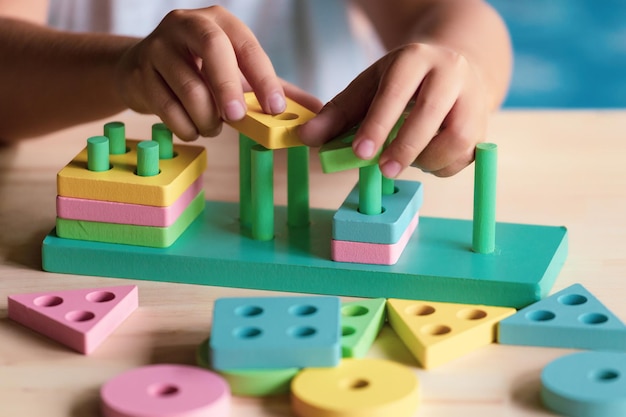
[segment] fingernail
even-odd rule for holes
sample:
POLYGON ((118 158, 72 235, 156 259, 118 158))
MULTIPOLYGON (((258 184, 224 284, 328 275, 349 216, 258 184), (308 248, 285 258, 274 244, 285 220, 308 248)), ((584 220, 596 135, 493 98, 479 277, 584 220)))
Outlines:
POLYGON ((366 160, 370 159, 374 156, 375 150, 375 145, 373 141, 369 139, 363 139, 357 143, 354 149, 355 154, 360 158, 366 160))
POLYGON ((232 100, 226 104, 225 109, 225 115, 227 119, 231 121, 235 121, 240 120, 244 118, 246 113, 245 109, 243 105, 240 101, 236 100, 232 100))
POLYGON ((278 114, 284 112, 286 108, 286 103, 285 99, 282 95, 278 93, 275 93, 270 96, 269 101, 270 109, 273 115, 274 114, 278 114))
POLYGON ((383 164, 381 168, 381 171, 384 176, 388 178, 395 178, 400 172, 402 168, 400 164, 397 161, 391 160, 383 164))

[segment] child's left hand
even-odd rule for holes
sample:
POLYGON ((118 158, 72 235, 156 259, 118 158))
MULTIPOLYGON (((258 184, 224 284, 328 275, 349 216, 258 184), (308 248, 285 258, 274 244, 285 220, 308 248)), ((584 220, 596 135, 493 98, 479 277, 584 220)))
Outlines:
POLYGON ((348 87, 327 104, 316 117, 301 127, 299 133, 302 141, 309 146, 319 146, 360 122, 353 144, 354 154, 363 159, 371 159, 384 143, 393 126, 408 106, 414 104, 396 138, 381 154, 379 162, 383 176, 396 178, 407 166, 411 165, 441 177, 454 175, 473 162, 475 145, 485 139, 488 114, 488 103, 487 90, 477 70, 467 58, 447 48, 423 43, 413 43, 398 48, 390 52, 359 75, 348 87))

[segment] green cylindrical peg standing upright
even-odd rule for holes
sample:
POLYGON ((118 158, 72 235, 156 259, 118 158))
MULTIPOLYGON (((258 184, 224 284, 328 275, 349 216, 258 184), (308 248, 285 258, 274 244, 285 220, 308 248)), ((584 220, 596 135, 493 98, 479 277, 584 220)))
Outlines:
POLYGON ((497 168, 497 145, 492 143, 481 143, 476 146, 475 163, 474 194, 473 231, 473 241, 472 245, 474 252, 485 254, 491 254, 495 249, 496 221, 495 210, 496 212, 496 190, 497 168))
POLYGON ((172 132, 167 127, 164 123, 156 123, 152 125, 152 140, 158 143, 159 147, 159 159, 170 159, 174 157, 172 132))
POLYGON ((287 148, 287 182, 288 218, 287 222, 289 227, 304 227, 308 226, 310 221, 309 208, 309 148, 305 146, 287 148))
POLYGON ((382 179, 382 194, 385 195, 391 195, 395 193, 395 180, 392 178, 388 178, 383 176, 382 179))
POLYGON ((98 172, 108 171, 110 169, 109 148, 109 139, 105 136, 95 136, 87 139, 87 154, 88 159, 87 164, 88 170, 98 172))
POLYGON ((126 153, 126 142, 125 125, 121 122, 116 121, 104 124, 104 136, 108 137, 109 141, 109 151, 111 155, 118 155, 126 153))
POLYGON ((154 176, 159 174, 159 143, 154 141, 143 141, 137 144, 137 175, 145 177, 154 176))
POLYGON ((251 183, 251 149, 256 144, 253 140, 241 133, 239 135, 239 193, 240 215, 240 223, 242 227, 250 227, 252 223, 251 183))
POLYGON ((359 168, 359 212, 363 214, 372 215, 377 215, 382 213, 382 175, 378 164, 371 165, 359 168))
POLYGON ((252 225, 251 230, 253 239, 264 241, 272 240, 274 237, 274 200, 273 177, 273 151, 260 145, 254 145, 251 150, 251 205, 252 225))

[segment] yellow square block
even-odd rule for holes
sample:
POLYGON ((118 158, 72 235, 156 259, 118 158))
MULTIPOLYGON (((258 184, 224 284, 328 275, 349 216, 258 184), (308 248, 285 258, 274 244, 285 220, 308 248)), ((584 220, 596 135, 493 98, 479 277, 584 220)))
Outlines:
POLYGON ((256 142, 268 149, 280 149, 304 145, 296 134, 295 128, 313 118, 316 114, 303 106, 288 98, 286 109, 283 113, 276 115, 272 115, 264 113, 253 92, 245 93, 245 98, 248 109, 246 116, 241 120, 233 122, 228 122, 229 125, 256 142))
POLYGON ((196 146, 174 145, 175 157, 170 159, 161 159, 159 163, 160 173, 154 176, 144 177, 135 174, 137 163, 136 145, 141 141, 127 139, 126 144, 128 151, 124 154, 110 156, 111 170, 100 172, 95 172, 87 169, 87 148, 83 149, 72 161, 57 174, 57 191, 59 196, 166 207, 172 205, 178 198, 197 178, 201 176, 206 168, 206 151, 204 147, 196 146))
POLYGON ((423 368, 428 369, 436 367, 466 354, 479 348, 490 344, 496 340, 496 331, 498 322, 516 312, 514 308, 426 301, 387 299, 387 314, 389 323, 423 368))

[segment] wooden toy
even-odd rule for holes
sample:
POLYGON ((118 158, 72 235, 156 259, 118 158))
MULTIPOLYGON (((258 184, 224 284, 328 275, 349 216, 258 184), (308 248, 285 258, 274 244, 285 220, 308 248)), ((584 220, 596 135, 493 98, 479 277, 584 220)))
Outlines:
POLYGON ((386 317, 385 312, 386 300, 382 298, 376 299, 367 299, 342 303, 341 310, 341 323, 342 335, 341 339, 342 353, 342 357, 361 358, 365 356, 379 333, 385 321, 386 317))
POLYGON ((502 321, 499 325, 498 343, 505 344, 555 347, 579 349, 610 350, 626 351, 626 326, 593 295, 586 288, 579 284, 575 284, 522 309, 514 315, 502 321))
POLYGON ((203 189, 203 178, 199 177, 171 206, 154 206, 95 200, 57 196, 57 217, 65 219, 98 222, 160 227, 167 227, 173 224, 192 201, 203 189))
MULTIPOLYGON (((476 193, 475 200, 481 198, 474 220, 422 217, 397 262, 398 248, 372 246, 371 253, 382 254, 382 261, 393 266, 332 261, 333 210, 308 209, 308 148, 300 146, 288 146, 288 207, 273 207, 270 152, 258 147, 257 139, 241 134, 239 143, 240 203, 206 201, 204 210, 168 249, 60 238, 54 229, 43 241, 42 266, 47 271, 77 274, 152 280, 306 293, 367 297, 403 298, 523 308, 548 294, 567 256, 567 229, 563 227, 498 222, 494 225, 491 215, 479 218, 496 199, 476 193), (255 160, 254 175, 252 169, 253 152, 255 160)), ((352 212, 362 211, 374 219, 388 212, 387 201, 403 193, 403 182, 381 178, 377 165, 360 166, 358 206, 352 207, 352 212)), ((288 139, 305 117, 286 121, 279 116, 263 115, 246 134, 261 137, 271 130, 279 136, 288 139)), ((69 167, 83 172, 79 176, 108 175, 115 170, 114 159, 122 155, 113 155, 109 157, 114 168, 106 172, 90 172, 85 167, 85 158, 69 167)), ((476 175, 480 182, 494 181, 495 169, 481 166, 476 175)), ((169 160, 159 159, 161 174, 141 179, 149 182, 174 168, 166 164, 180 159, 175 157, 169 160)), ((493 166, 495 158, 478 158, 477 163, 493 166)), ((407 227, 417 213, 412 213, 406 220, 407 227)), ((374 241, 377 246, 398 243, 374 241)), ((352 228, 360 235, 368 228, 352 228)), ((398 228, 399 238, 408 227, 398 228)), ((488 153, 493 153, 493 146, 485 146, 488 153)), ((180 156, 182 152, 176 146, 173 152, 180 156)))
POLYGON ((380 359, 343 359, 337 368, 313 368, 305 369, 293 379, 291 388, 292 392, 292 410, 297 417, 321 417, 325 416, 342 417, 355 417, 359 416, 378 417, 388 416, 401 417, 413 417, 419 407, 420 391, 418 378, 413 370, 396 362, 380 359))
POLYGON ((104 417, 199 417, 203 416, 220 417, 230 417, 231 399, 229 387, 225 380, 217 374, 201 368, 186 365, 158 364, 132 369, 114 377, 101 386, 100 395, 102 402, 102 413, 104 417))
POLYGON ((220 370, 276 369, 280 368, 322 366, 335 366, 341 357, 340 332, 340 300, 336 297, 252 297, 248 298, 222 298, 215 301, 210 341, 212 368, 220 370))
POLYGON ((620 352, 579 352, 556 359, 547 365, 541 373, 541 398, 544 405, 552 411, 562 415, 573 417, 613 417, 626 415, 626 353, 620 352))
MULTIPOLYGON (((262 369, 217 371, 228 383, 233 396, 256 397, 262 397, 281 394, 289 392, 291 381, 300 370, 300 368, 284 368, 280 369, 262 369)), ((196 361, 197 365, 203 368, 211 369, 211 364, 209 344, 209 339, 205 339, 198 347, 196 351, 196 361)))
POLYGON ((434 368, 482 347, 490 344, 496 340, 496 326, 499 321, 515 313, 513 308, 438 302, 389 299, 387 303, 387 314, 389 323, 423 368, 428 369, 434 368))
POLYGON ((81 353, 86 354, 92 353, 138 306, 138 291, 136 285, 127 286, 42 292, 13 295, 8 297, 8 314, 9 318, 81 353))

